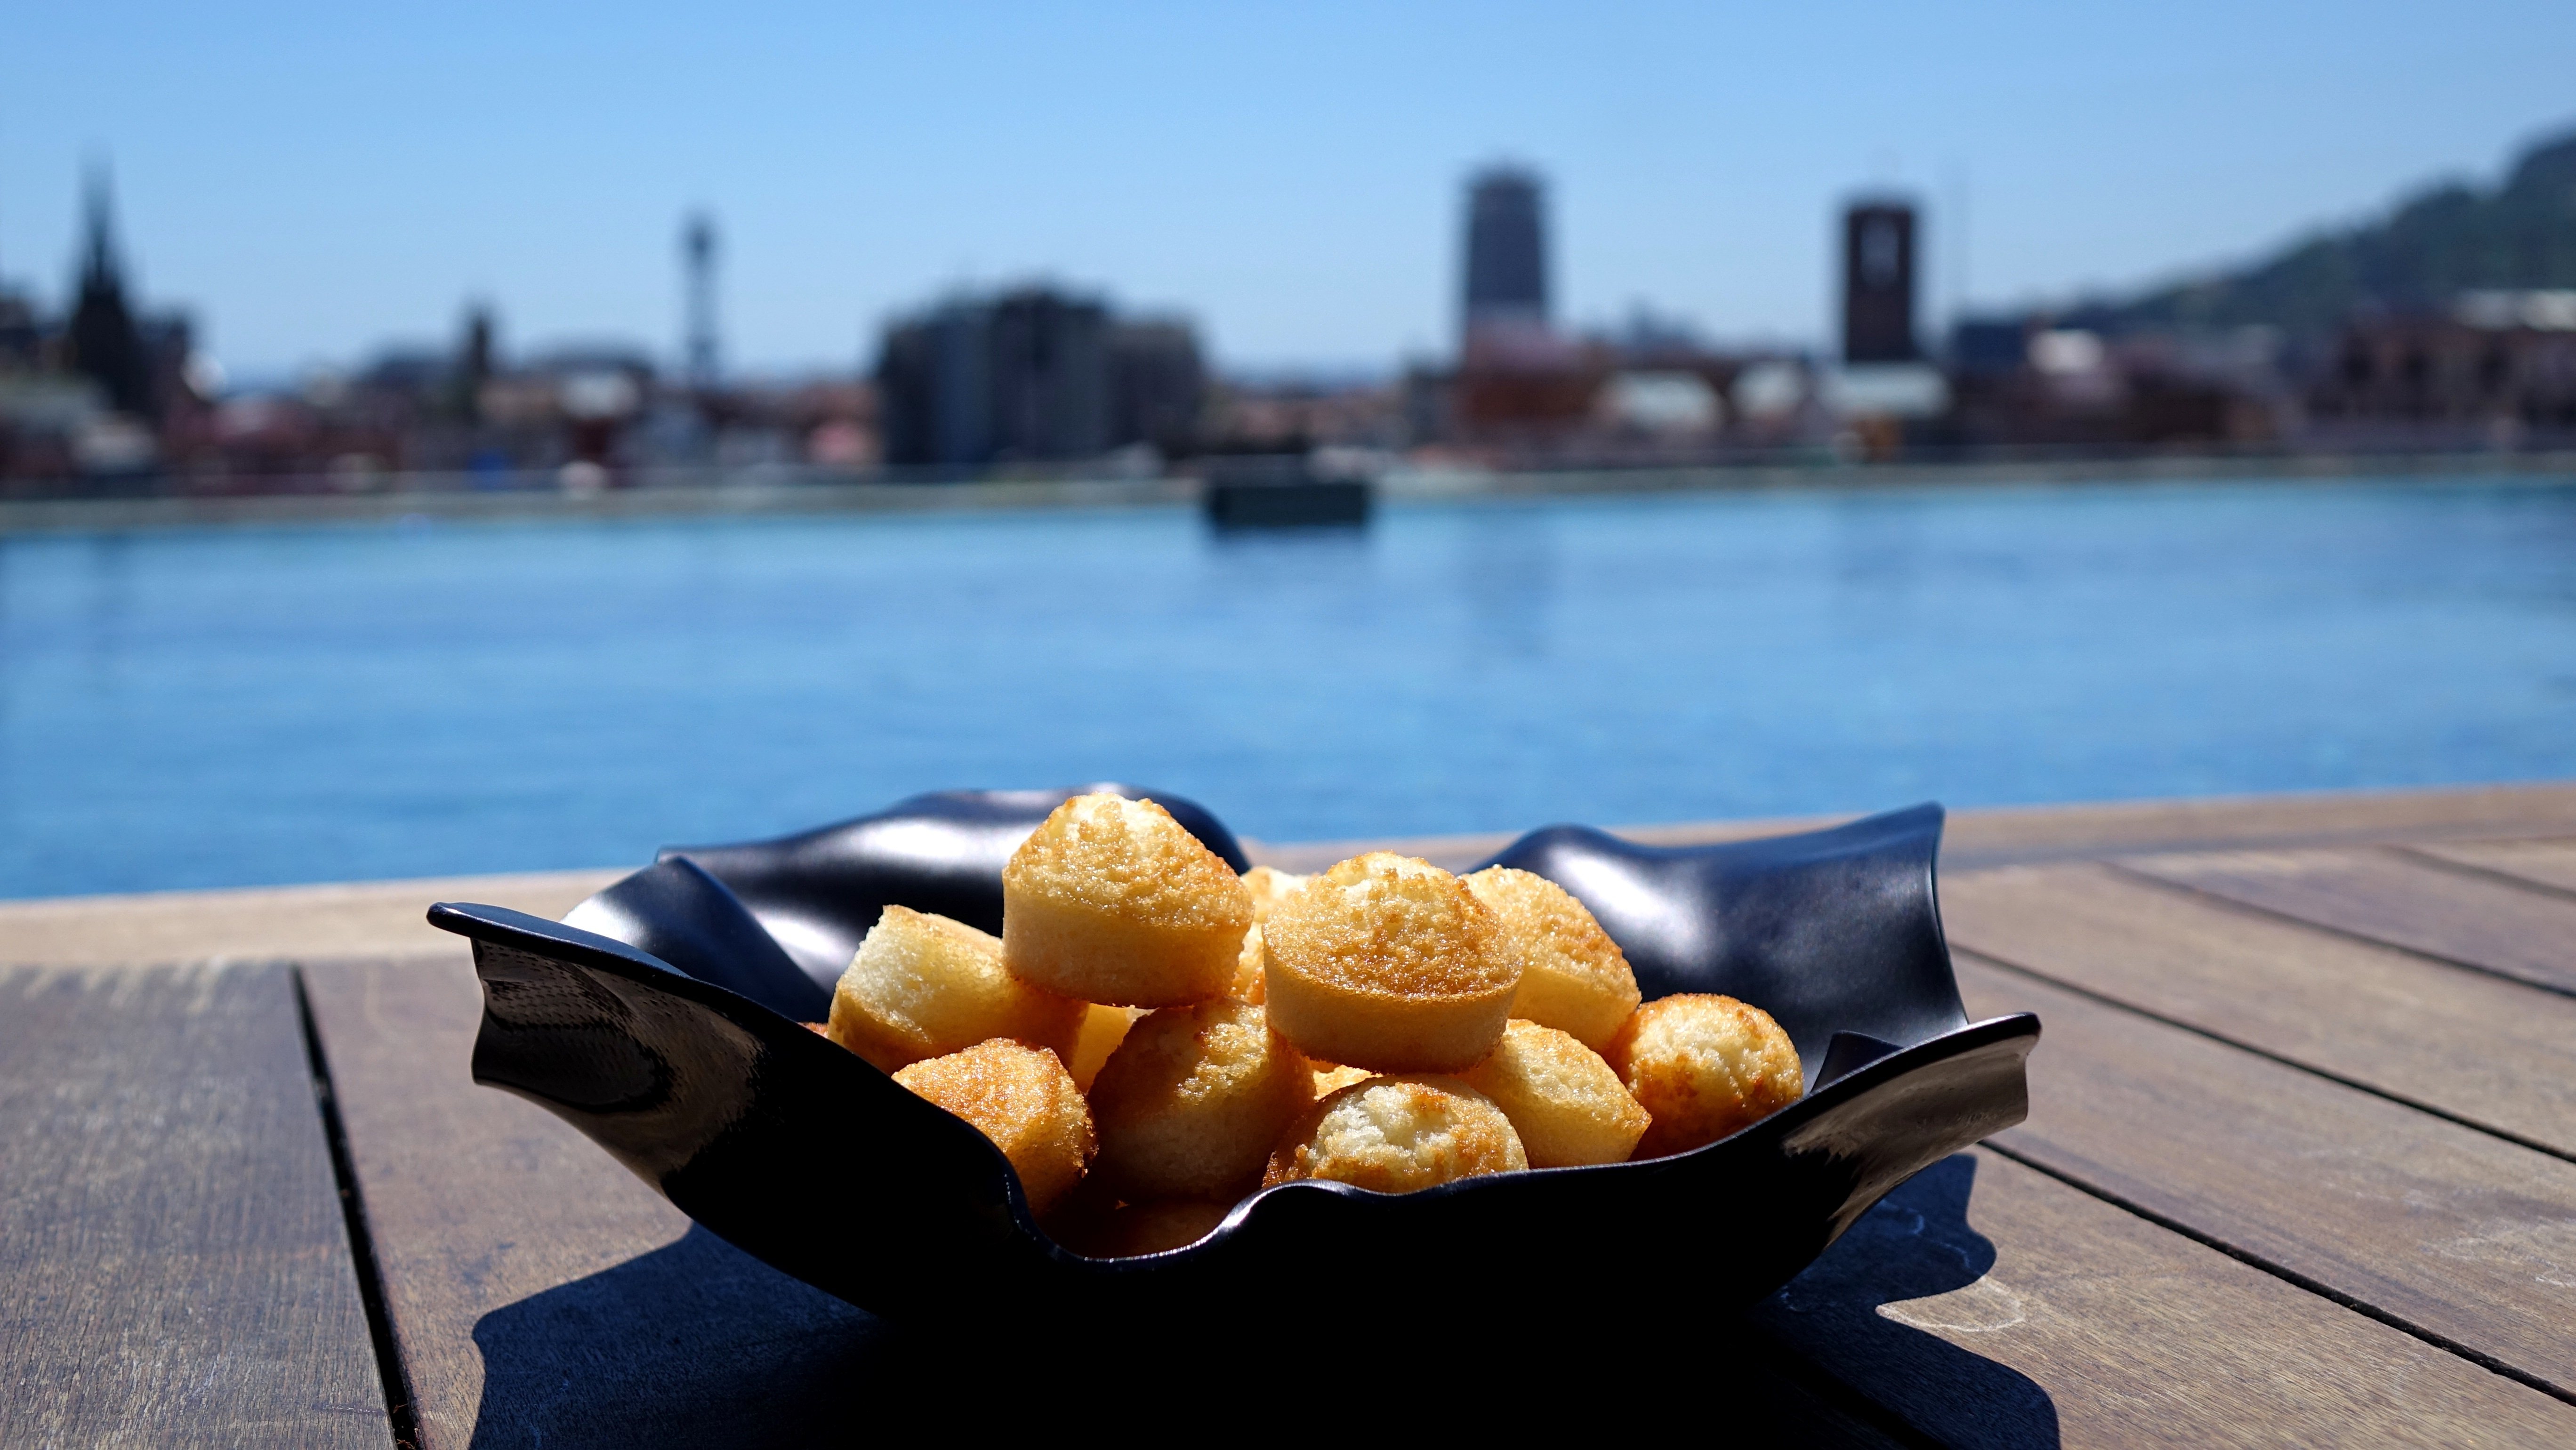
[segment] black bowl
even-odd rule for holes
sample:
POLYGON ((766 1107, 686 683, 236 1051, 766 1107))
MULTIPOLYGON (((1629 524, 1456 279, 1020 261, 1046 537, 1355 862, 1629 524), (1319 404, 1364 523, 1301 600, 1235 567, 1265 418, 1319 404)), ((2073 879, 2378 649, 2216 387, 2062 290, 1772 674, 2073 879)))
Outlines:
MULTIPOLYGON (((553 922, 496 907, 440 903, 429 920, 472 939, 486 1007, 472 1065, 476 1081, 527 1096, 578 1127, 701 1224, 768 1263, 860 1307, 904 1320, 954 1322, 1013 1307, 1076 1312, 1149 1331, 1212 1295, 1259 1294, 1238 1304, 1404 1302, 1528 1311, 1554 1298, 1613 1313, 1624 1293, 1726 1310, 1756 1302, 1795 1275, 1882 1195, 1925 1166, 2024 1117, 2034 1016, 1966 1022, 1936 911, 1934 869, 1943 815, 1929 804, 1807 834, 1707 847, 1655 849, 1565 825, 1526 835, 1493 859, 1550 877, 1585 902, 1627 954, 1645 995, 1722 991, 1766 1008, 1796 1041, 1811 1089, 1801 1102, 1722 1141, 1661 1160, 1482 1177, 1398 1197, 1320 1181, 1280 1185, 1240 1203, 1217 1231, 1189 1248, 1128 1258, 1087 1258, 1056 1243, 1038 1224, 1006 1159, 977 1131, 799 1024, 825 1016, 830 983, 884 905, 894 901, 999 931, 1001 864, 1066 792, 957 792, 916 797, 877 815, 770 843, 674 850, 553 922)), ((1244 853, 1213 815, 1156 792, 1193 834, 1241 869, 1244 853)))

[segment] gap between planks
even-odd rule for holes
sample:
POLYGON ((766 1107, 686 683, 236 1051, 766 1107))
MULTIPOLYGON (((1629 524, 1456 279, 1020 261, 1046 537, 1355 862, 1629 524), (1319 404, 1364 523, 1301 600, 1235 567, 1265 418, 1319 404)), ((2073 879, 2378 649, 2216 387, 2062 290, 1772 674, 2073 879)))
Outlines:
POLYGON ((300 966, 290 969, 299 1026, 311 1076, 314 1099, 327 1144, 353 1262, 354 1273, 397 1450, 421 1450, 415 1400, 386 1307, 384 1282, 330 1075, 329 1064, 316 1027, 303 971, 300 966))

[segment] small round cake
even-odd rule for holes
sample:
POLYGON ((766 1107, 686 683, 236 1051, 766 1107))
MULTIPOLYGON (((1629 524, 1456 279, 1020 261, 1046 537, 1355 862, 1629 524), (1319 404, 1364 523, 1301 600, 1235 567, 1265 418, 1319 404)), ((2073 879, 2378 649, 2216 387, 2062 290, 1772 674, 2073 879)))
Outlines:
POLYGON ((995 1037, 1013 1038, 1072 1059, 1086 1017, 1086 1004, 1036 988, 1006 969, 999 939, 949 918, 889 904, 869 932, 836 986, 825 1034, 884 1071, 950 1053, 995 1037))
POLYGON ((1493 1054, 1461 1077, 1497 1105, 1511 1122, 1533 1168, 1585 1166, 1626 1161, 1651 1120, 1601 1056, 1566 1032, 1523 1020, 1512 1020, 1493 1054))
POLYGON ((1138 1021, 1101 1071, 1089 1095, 1101 1146, 1095 1168, 1108 1189, 1129 1203, 1168 1198, 1228 1198, 1255 1187, 1272 1146, 1312 1098, 1312 1072, 1304 1057, 1270 1030, 1262 1007, 1226 998, 1161 1010, 1138 1021))
POLYGON ((1371 1078, 1335 1092, 1306 1111, 1272 1155, 1263 1179, 1264 1186, 1307 1179, 1327 1179, 1387 1193, 1410 1192, 1467 1177, 1525 1169, 1529 1165, 1522 1145, 1506 1116, 1490 1101, 1454 1076, 1417 1075, 1371 1078))
POLYGON ((1074 797, 1057 808, 1013 854, 1004 868, 1004 959, 1012 972, 1047 991, 1088 1002, 1147 1007, 1182 1005, 1226 993, 1254 915, 1249 894, 1234 870, 1157 804, 1100 793, 1074 797))
POLYGON ((897 1069, 894 1080, 918 1095, 970 1123, 998 1146, 1017 1174, 1033 1211, 1042 1213, 1078 1183, 1096 1147, 1093 1125, 1083 1096, 1053 1052, 998 1039, 897 1069))
POLYGON ((1501 1034, 1520 975, 1520 962, 1494 916, 1456 876, 1415 858, 1377 851, 1337 864, 1279 903, 1263 927, 1265 1000, 1272 1026, 1312 1058, 1385 1072, 1454 1071, 1471 1066, 1490 1052, 1501 1034))
POLYGON ((1489 867, 1464 878, 1468 887, 1494 912, 1522 963, 1522 973, 1511 1010, 1511 1016, 1566 1032, 1596 1052, 1603 1051, 1640 1002, 1640 991, 1623 952, 1583 904, 1554 882, 1530 872, 1504 867, 1489 867))
POLYGON ((1082 1092, 1089 1093, 1100 1070, 1122 1042, 1134 1023, 1146 1015, 1146 1009, 1089 1004, 1071 1054, 1064 1062, 1082 1092))
POLYGON ((1679 994, 1643 1004, 1613 1041, 1607 1060, 1652 1120, 1634 1152, 1640 1159, 1679 1153, 1721 1139, 1793 1103, 1804 1094, 1801 1062, 1789 1037, 1767 1013, 1731 997, 1711 994, 1679 994))
POLYGON ((1246 933, 1228 995, 1238 1000, 1261 1005, 1266 999, 1264 976, 1266 958, 1263 927, 1257 922, 1246 933))
POLYGON ((1283 871, 1264 865, 1251 868, 1241 879, 1251 899, 1256 924, 1266 921, 1279 902, 1305 886, 1311 877, 1283 871))

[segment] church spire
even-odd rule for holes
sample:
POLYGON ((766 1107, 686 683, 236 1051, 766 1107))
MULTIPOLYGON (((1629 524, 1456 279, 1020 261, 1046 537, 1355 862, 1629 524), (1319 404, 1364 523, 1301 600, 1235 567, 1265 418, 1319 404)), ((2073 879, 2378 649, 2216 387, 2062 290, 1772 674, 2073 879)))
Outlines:
POLYGON ((95 287, 122 287, 114 252, 111 185, 107 162, 94 160, 86 170, 84 179, 85 255, 82 280, 83 290, 95 287))
POLYGON ((85 236, 81 277, 76 304, 67 327, 71 365, 97 382, 116 411, 143 416, 157 414, 151 366, 129 302, 113 245, 107 171, 103 162, 90 166, 84 184, 85 236))

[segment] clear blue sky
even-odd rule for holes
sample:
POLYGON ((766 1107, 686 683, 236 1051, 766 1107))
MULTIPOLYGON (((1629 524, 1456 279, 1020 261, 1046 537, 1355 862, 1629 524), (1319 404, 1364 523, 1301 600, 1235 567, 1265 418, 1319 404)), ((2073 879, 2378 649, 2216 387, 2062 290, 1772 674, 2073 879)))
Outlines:
POLYGON ((2038 299, 2247 254, 2446 174, 2491 178, 2518 144, 2576 121, 2576 4, 2473 0, 2442 4, 1883 5, 667 5, 228 3, 16 0, 0 23, 0 274, 58 301, 72 274, 81 158, 112 156, 124 239, 149 298, 193 305, 214 354, 237 371, 273 372, 405 340, 445 342, 470 295, 499 305, 506 348, 611 336, 676 349, 676 226, 688 206, 712 207, 725 233, 724 309, 730 359, 764 369, 853 366, 884 316, 953 284, 1049 275, 1195 316, 1222 362, 1243 367, 1382 365, 1439 346, 1452 326, 1460 179, 1482 159, 1526 158, 1550 176, 1560 310, 1575 321, 1611 320, 1641 298, 1727 337, 1822 338, 1828 325, 1829 208, 1853 187, 1897 182, 1930 202, 1935 310, 1947 312, 1963 267, 1974 302, 2038 299))

